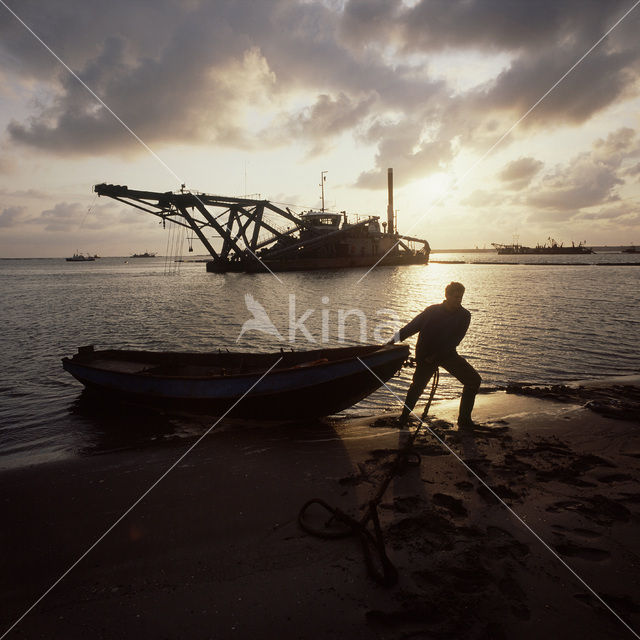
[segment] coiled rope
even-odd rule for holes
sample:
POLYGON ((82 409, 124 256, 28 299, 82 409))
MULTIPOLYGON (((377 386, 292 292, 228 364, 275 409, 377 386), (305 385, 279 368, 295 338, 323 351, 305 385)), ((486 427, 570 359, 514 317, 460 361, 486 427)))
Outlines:
POLYGON ((398 572, 387 555, 378 515, 378 507, 390 483, 395 476, 402 474, 408 465, 419 466, 422 458, 413 448, 414 443, 423 426, 435 394, 439 381, 439 368, 435 369, 429 398, 422 415, 420 422, 405 445, 397 451, 394 459, 373 498, 368 502, 364 513, 360 519, 356 519, 337 507, 333 507, 320 498, 312 498, 304 504, 298 515, 299 526, 307 533, 316 537, 327 539, 345 538, 354 535, 358 537, 361 545, 367 570, 371 578, 383 586, 389 587, 395 585, 398 579, 398 572), (313 527, 308 523, 307 510, 313 505, 317 505, 325 509, 331 515, 322 529, 313 527), (373 532, 368 528, 369 520, 372 524, 373 532))

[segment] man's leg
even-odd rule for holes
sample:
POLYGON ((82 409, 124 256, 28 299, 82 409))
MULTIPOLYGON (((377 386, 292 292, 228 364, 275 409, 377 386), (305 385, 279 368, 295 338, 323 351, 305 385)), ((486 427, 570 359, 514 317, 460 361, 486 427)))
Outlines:
POLYGON ((400 424, 404 425, 407 421, 411 412, 415 406, 435 370, 436 365, 432 363, 427 363, 424 361, 417 361, 412 382, 408 390, 405 402, 400 419, 400 424))
POLYGON ((456 354, 442 361, 441 365, 464 385, 460 403, 458 422, 458 427, 473 427, 474 424, 471 417, 476 395, 479 389, 481 382, 481 377, 474 368, 460 354, 456 354))

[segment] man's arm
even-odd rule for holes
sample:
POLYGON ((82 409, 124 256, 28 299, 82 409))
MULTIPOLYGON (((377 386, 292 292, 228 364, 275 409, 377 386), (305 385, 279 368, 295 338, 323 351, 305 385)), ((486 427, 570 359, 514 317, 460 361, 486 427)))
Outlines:
POLYGON ((415 317, 407 324, 398 331, 387 344, 393 344, 396 342, 401 342, 423 329, 427 323, 430 315, 429 308, 427 308, 415 317))

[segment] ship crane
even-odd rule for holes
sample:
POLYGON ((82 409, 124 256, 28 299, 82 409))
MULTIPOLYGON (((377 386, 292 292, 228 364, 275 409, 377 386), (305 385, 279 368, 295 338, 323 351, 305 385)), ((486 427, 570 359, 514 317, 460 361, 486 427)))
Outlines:
POLYGON ((182 227, 199 239, 212 258, 206 265, 209 272, 254 272, 359 267, 376 265, 427 264, 430 250, 428 241, 382 232, 376 216, 369 216, 354 223, 349 223, 344 213, 329 213, 325 209, 297 214, 287 208, 282 208, 267 200, 196 193, 191 193, 182 189, 178 192, 156 192, 130 189, 126 186, 101 183, 94 186, 95 193, 115 200, 160 218, 164 225, 168 222, 182 227), (413 250, 404 243, 403 239, 422 243, 422 249, 413 250))

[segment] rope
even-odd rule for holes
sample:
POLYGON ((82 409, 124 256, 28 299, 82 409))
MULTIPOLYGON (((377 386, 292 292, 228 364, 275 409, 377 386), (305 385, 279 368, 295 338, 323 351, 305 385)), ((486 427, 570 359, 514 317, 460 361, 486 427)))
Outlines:
POLYGON ((168 271, 169 261, 169 257, 172 252, 172 239, 173 225, 170 223, 167 234, 167 242, 165 252, 164 271, 164 275, 167 275, 168 271))
POLYGON ((439 382, 439 368, 435 369, 429 398, 422 415, 422 419, 404 446, 398 450, 388 472, 380 484, 373 498, 368 502, 366 510, 359 521, 337 507, 333 507, 320 498, 312 498, 304 504, 298 515, 299 526, 307 533, 316 537, 327 539, 339 539, 356 535, 360 541, 367 570, 371 578, 383 586, 390 587, 397 583, 399 573, 387 555, 378 515, 378 506, 393 478, 403 472, 408 465, 420 465, 421 459, 419 454, 413 450, 413 446, 427 416, 439 382), (318 505, 331 514, 322 529, 312 527, 306 519, 307 510, 313 505, 318 505), (369 520, 373 525, 373 534, 368 527, 369 520))
POLYGON ((98 196, 97 192, 93 198, 85 214, 84 215, 80 225, 79 230, 81 230, 87 217, 93 208, 96 200, 98 196))
POLYGON ((183 252, 183 248, 186 231, 183 227, 170 223, 168 230, 167 241, 167 246, 165 252, 164 275, 177 275, 180 271, 183 252))
POLYGON ((174 274, 178 274, 180 273, 183 257, 184 244, 185 238, 187 231, 184 227, 179 227, 178 236, 179 242, 176 253, 174 257, 174 274))

